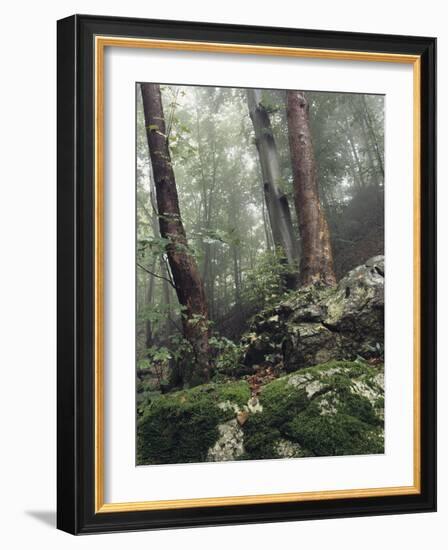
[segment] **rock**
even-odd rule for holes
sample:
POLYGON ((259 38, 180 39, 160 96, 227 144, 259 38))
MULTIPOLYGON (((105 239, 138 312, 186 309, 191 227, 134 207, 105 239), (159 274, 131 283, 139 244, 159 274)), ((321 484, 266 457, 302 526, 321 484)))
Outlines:
POLYGON ((243 440, 244 442, 244 435, 236 419, 225 423, 218 425, 219 437, 215 444, 208 450, 207 457, 207 461, 212 461, 212 462, 236 460, 243 455, 244 451, 243 440))
POLYGON ((368 358, 378 355, 378 350, 383 349, 384 335, 384 256, 376 256, 348 273, 335 288, 319 286, 310 286, 295 291, 285 300, 277 306, 255 316, 249 333, 243 338, 244 356, 243 362, 248 367, 262 364, 281 365, 288 373, 293 371, 332 360, 352 360, 358 357, 368 358))
POLYGON ((305 369, 280 378, 262 387, 259 397, 263 409, 261 413, 250 416, 243 427, 245 458, 297 458, 301 457, 367 454, 379 454, 384 452, 384 388, 380 381, 384 374, 382 365, 373 366, 351 362, 332 362, 305 369))
POLYGON ((218 402, 217 404, 218 408, 219 408, 224 411, 233 411, 236 415, 240 410, 240 408, 238 404, 228 400, 226 401, 218 402))
POLYGON ((262 412, 263 408, 258 398, 253 396, 248 402, 246 407, 249 412, 254 413, 258 412, 262 412))
POLYGON ((298 443, 294 443, 285 439, 279 439, 275 445, 275 452, 278 458, 298 458, 303 457, 308 455, 304 452, 302 448, 298 443))
MULTIPOLYGON (((220 440, 236 439, 238 433, 232 427, 236 423, 236 415, 244 409, 251 397, 249 385, 244 381, 216 384, 212 383, 155 397, 144 409, 137 425, 137 464, 157 464, 199 462, 206 461, 210 449, 220 440), (227 425, 230 420, 234 423, 227 425)), ((227 445, 221 456, 230 456, 227 445)))
POLYGON ((261 386, 259 394, 254 398, 246 381, 214 383, 155 397, 147 406, 138 422, 138 464, 153 464, 283 458, 384 453, 384 372, 382 363, 374 366, 365 363, 332 361, 283 376, 261 386))

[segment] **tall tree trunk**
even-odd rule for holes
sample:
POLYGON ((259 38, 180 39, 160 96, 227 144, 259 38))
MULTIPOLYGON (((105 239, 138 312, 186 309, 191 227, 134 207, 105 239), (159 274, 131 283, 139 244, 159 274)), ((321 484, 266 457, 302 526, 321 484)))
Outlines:
MULTIPOLYGON (((196 128, 198 148, 198 156, 200 169, 201 185, 202 228, 205 232, 205 238, 202 243, 204 254, 202 278, 208 303, 209 315, 210 319, 213 319, 214 311, 214 292, 211 260, 212 252, 212 247, 210 242, 208 242, 210 233, 214 207, 214 192, 216 181, 217 164, 216 153, 216 144, 214 126, 212 125, 207 137, 209 138, 207 143, 212 155, 212 169, 210 174, 207 173, 204 158, 204 153, 202 145, 202 138, 200 110, 198 106, 196 109, 196 128)), ((199 99, 198 94, 195 99, 199 99)))
POLYGON ((351 134, 350 125, 348 120, 346 119, 343 127, 348 141, 350 146, 351 152, 357 168, 358 177, 361 187, 365 187, 365 182, 362 163, 361 162, 355 145, 351 134))
POLYGON ((270 234, 271 229, 268 224, 268 222, 266 214, 266 209, 264 197, 263 195, 262 204, 262 212, 263 224, 265 236, 266 246, 266 250, 271 253, 271 241, 272 237, 271 232, 270 234))
POLYGON ((368 158, 370 169, 369 168, 370 173, 369 184, 372 184, 372 180, 377 187, 379 178, 378 179, 379 166, 377 166, 374 158, 373 158, 371 141, 366 128, 366 123, 364 117, 361 117, 359 123, 361 130, 364 147, 368 158))
MULTIPOLYGON (((256 144, 259 156, 263 181, 264 195, 272 232, 273 240, 276 247, 281 247, 290 265, 296 267, 298 262, 298 252, 297 239, 295 238, 289 206, 287 198, 281 190, 279 186, 281 175, 279 156, 268 113, 262 103, 261 90, 248 89, 247 94, 249 113, 254 127, 256 144)), ((291 280, 289 286, 296 286, 291 280)))
POLYGON ((332 286, 336 284, 336 280, 333 267, 332 249, 328 224, 324 211, 320 203, 314 154, 309 119, 309 106, 303 92, 287 91, 287 116, 289 139, 293 173, 295 202, 302 242, 302 251, 300 275, 301 285, 307 285, 319 282, 332 286))
MULTIPOLYGON (((145 294, 145 304, 149 309, 152 304, 153 299, 154 285, 155 278, 151 275, 148 275, 148 283, 147 288, 145 294)), ((145 344, 146 348, 150 348, 153 344, 153 338, 152 325, 150 319, 147 318, 145 322, 145 344)), ((156 265, 156 259, 154 258, 151 265, 150 270, 154 272, 156 265)))
POLYGON ((214 244, 211 248, 211 252, 210 254, 211 258, 208 279, 208 288, 209 296, 208 300, 209 306, 209 316, 212 321, 216 318, 216 312, 217 306, 215 298, 215 291, 216 269, 215 265, 216 255, 216 245, 214 244))
POLYGON ((374 147, 378 163, 379 169, 383 178, 384 178, 384 163, 381 154, 377 138, 375 131, 373 127, 373 123, 371 118, 369 108, 366 99, 363 93, 361 96, 364 108, 364 119, 367 125, 374 147))
POLYGON ((234 280, 235 286, 235 304, 239 304, 241 300, 241 289, 240 262, 238 246, 236 245, 232 245, 233 251, 232 250, 233 257, 234 280))
POLYGON ((195 259, 189 247, 181 216, 175 179, 166 134, 166 129, 160 87, 155 84, 141 84, 141 88, 148 143, 155 183, 160 232, 161 236, 169 241, 165 247, 179 302, 184 308, 182 319, 184 337, 190 342, 195 358, 195 364, 188 367, 183 374, 183 382, 191 387, 209 380, 209 365, 208 361, 209 347, 209 332, 207 304, 203 285, 195 259))

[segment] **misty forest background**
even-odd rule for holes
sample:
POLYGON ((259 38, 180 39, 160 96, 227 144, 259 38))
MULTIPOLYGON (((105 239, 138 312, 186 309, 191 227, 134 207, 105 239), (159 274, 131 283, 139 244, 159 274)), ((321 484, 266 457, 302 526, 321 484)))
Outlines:
MULTIPOLYGON (((137 387, 139 395, 191 386, 219 377, 220 367, 238 357, 239 342, 256 313, 278 302, 297 288, 314 281, 319 271, 318 282, 333 285, 351 269, 384 251, 384 100, 382 96, 342 93, 304 92, 288 98, 286 91, 164 85, 151 85, 146 106, 160 92, 165 127, 145 116, 141 85, 137 85, 137 387), (179 215, 161 211, 151 158, 162 162, 157 171, 173 169, 174 183, 178 198, 179 215), (294 170, 294 146, 311 175, 315 169, 318 205, 312 205, 301 215, 296 208, 301 196, 295 185, 304 174, 294 170), (329 246, 331 265, 323 267, 322 261, 313 272, 312 262, 317 260, 311 236, 307 232, 317 217, 318 234, 324 234, 323 259, 329 246), (290 142, 292 100, 299 101, 294 107, 301 109, 302 123, 309 126, 310 136, 298 132, 303 146, 290 142), (181 267, 193 268, 193 278, 200 304, 188 301, 189 288, 178 288, 189 280, 173 270, 176 253, 181 267), (179 239, 173 235, 180 228, 169 229, 172 220, 182 223, 184 235, 179 239), (153 138, 152 158, 147 143, 153 138), (198 344, 197 331, 206 335, 198 344)), ((303 202, 316 200, 304 188, 302 192, 303 202)))

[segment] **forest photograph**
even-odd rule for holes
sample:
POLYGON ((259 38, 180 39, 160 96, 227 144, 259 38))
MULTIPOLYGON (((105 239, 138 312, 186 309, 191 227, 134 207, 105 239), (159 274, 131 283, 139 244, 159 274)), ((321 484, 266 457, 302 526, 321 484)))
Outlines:
POLYGON ((136 465, 144 465, 384 454, 384 174, 384 96, 354 93, 181 85, 145 82, 136 84, 136 364, 136 432, 136 465))

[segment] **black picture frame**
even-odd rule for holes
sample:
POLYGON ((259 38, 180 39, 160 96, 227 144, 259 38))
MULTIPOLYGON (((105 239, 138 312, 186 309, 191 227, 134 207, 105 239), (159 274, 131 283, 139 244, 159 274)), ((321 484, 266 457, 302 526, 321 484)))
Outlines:
POLYGON ((78 15, 57 21, 58 152, 57 158, 58 196, 58 358, 57 407, 58 425, 57 490, 58 494, 57 527, 72 534, 299 520, 436 511, 436 173, 436 38, 215 24, 78 15), (420 152, 421 180, 421 258, 420 321, 421 355, 420 383, 421 391, 421 481, 419 494, 312 500, 306 501, 196 507, 176 509, 121 511, 95 513, 95 472, 94 305, 95 249, 94 234, 95 216, 94 175, 95 155, 94 100, 94 39, 97 35, 269 46, 415 55, 421 59, 421 148, 420 152))

